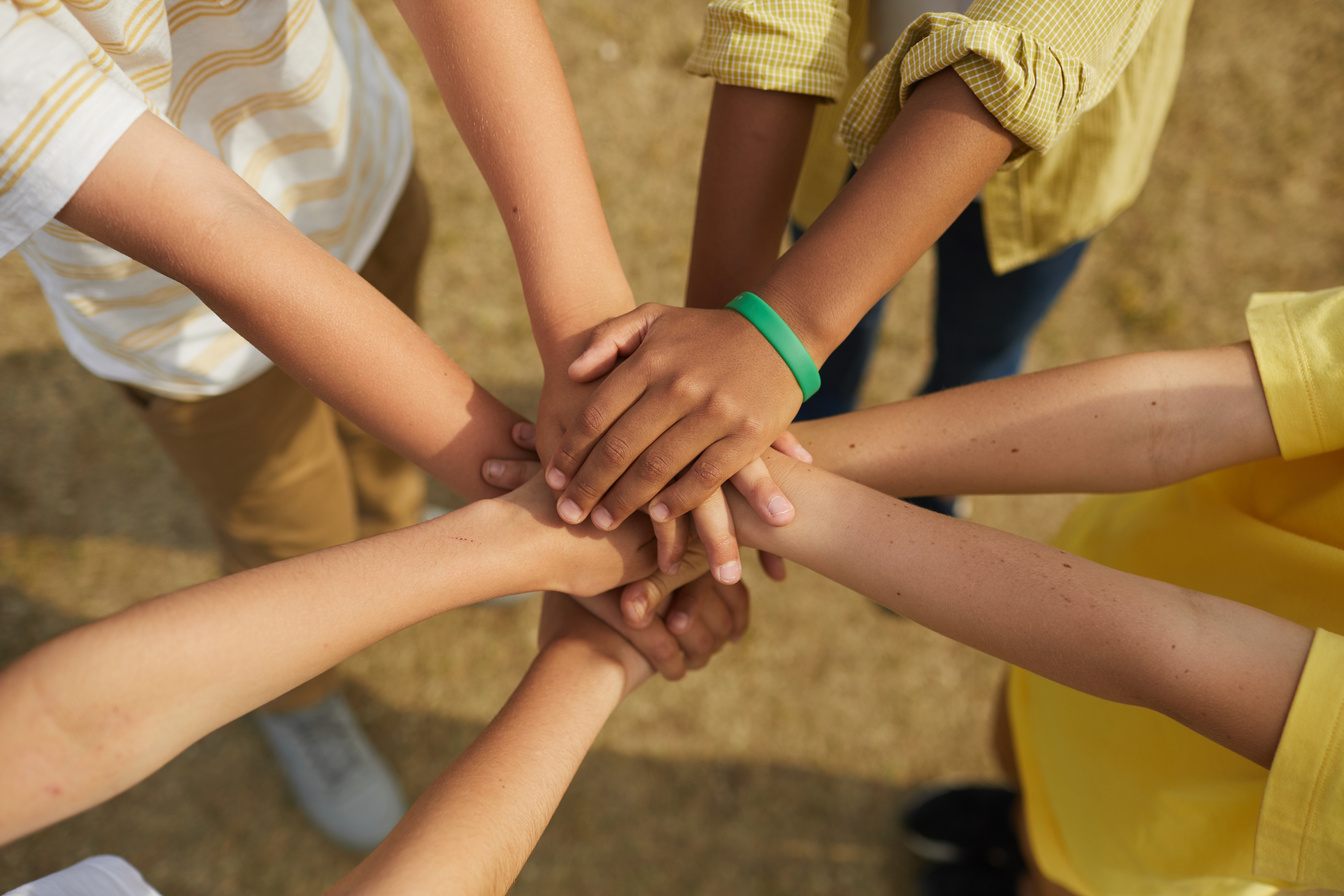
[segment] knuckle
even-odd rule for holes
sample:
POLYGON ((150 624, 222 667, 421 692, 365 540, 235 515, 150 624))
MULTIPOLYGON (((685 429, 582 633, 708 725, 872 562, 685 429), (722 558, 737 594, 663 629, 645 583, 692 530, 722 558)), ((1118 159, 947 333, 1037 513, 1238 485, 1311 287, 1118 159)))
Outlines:
POLYGON ((625 440, 619 437, 608 435, 600 445, 599 452, 603 460, 609 464, 622 468, 626 466, 630 451, 630 444, 625 440))
POLYGON ((575 495, 590 503, 595 502, 603 496, 605 492, 599 485, 587 478, 577 478, 570 484, 569 491, 571 495, 575 495))
POLYGON ((755 441, 759 439, 763 436, 765 429, 764 421, 752 416, 747 416, 738 421, 737 434, 740 438, 755 441))
POLYGON ((726 478, 722 474, 722 468, 716 462, 702 457, 691 467, 691 476, 694 481, 707 488, 715 487, 726 478))
POLYGON ((600 407, 592 403, 583 408, 575 418, 572 429, 576 434, 583 438, 590 439, 594 438, 605 431, 607 423, 606 416, 600 407))
POLYGON ((676 404, 683 406, 692 406, 698 404, 702 399, 702 391, 696 383, 687 376, 675 376, 666 386, 666 397, 676 404))
POLYGON ((669 636, 656 638, 648 647, 647 654, 652 663, 659 669, 669 668, 678 665, 681 652, 679 647, 669 636))
POLYGON ((645 453, 637 465, 636 474, 642 482, 661 485, 669 480, 672 474, 672 465, 663 453, 650 451, 645 453))

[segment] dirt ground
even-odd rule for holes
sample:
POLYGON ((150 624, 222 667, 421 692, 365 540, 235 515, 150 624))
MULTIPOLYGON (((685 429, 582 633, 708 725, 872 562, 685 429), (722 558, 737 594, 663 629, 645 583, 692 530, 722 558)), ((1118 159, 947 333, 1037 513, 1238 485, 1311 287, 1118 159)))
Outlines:
MULTIPOLYGON (((927 781, 993 777, 985 733, 1000 666, 795 567, 784 587, 769 586, 753 568, 754 626, 745 641, 681 684, 650 683, 615 714, 513 890, 519 894, 885 894, 910 892, 915 863, 896 845, 896 814, 907 791, 927 781)), ((1036 343, 1029 363, 1036 368, 1126 351, 1206 345, 1245 338, 1242 307, 1255 290, 1317 290, 1344 282, 1344 62, 1344 17, 1332 3, 1227 1, 1196 5, 1182 85, 1148 187, 1137 204, 1097 239, 1036 343)), ((0 267, 0 664, 75 624, 215 573, 212 544, 189 494, 111 389, 80 369, 63 350, 36 287, 16 256, 0 267)), ((701 0, 667 0, 633 13, 619 0, 542 0, 571 84, 619 251, 640 300, 680 301, 709 85, 680 71, 700 26, 701 0)), ((314 834, 294 808, 253 727, 244 720, 214 733, 145 783, 97 810, 0 850, 0 892, 96 852, 124 854, 166 895, 313 893, 335 880, 358 859, 314 834)), ((439 213, 426 281, 426 329, 478 380, 524 413, 535 411, 540 375, 507 242, 485 188, 441 107, 419 55, 392 6, 369 1, 368 15, 415 98, 419 161, 439 213)), ((422 789, 492 716, 530 661, 536 605, 457 611, 386 640, 342 667, 357 709, 413 794, 422 789)), ((876 404, 909 395, 926 361, 931 262, 925 259, 897 290, 865 399, 876 404)), ((976 520, 1047 539, 1077 498, 977 498, 976 520)))

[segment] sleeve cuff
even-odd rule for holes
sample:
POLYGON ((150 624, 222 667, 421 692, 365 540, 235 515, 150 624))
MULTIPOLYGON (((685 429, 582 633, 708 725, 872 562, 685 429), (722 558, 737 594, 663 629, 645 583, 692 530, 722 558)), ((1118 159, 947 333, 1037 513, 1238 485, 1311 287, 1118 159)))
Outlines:
POLYGON ((847 80, 847 45, 850 20, 844 4, 819 0, 810 3, 768 2, 746 0, 713 0, 707 5, 703 36, 685 66, 689 73, 713 78, 720 83, 766 90, 813 95, 832 102, 841 97, 847 80))
POLYGON ((114 144, 147 107, 99 73, 75 43, 32 13, 21 13, 0 36, 0 117, 0 255, 7 254, 48 222, 61 210, 114 144))
POLYGON ((992 115, 1027 147, 1010 158, 1010 164, 1031 151, 1046 151, 1094 100, 1099 75, 1087 61, 1068 56, 1029 33, 998 22, 974 20, 958 14, 932 13, 921 16, 906 30, 894 49, 877 65, 859 89, 846 114, 842 131, 856 165, 863 163, 894 120, 916 83, 949 67, 954 68, 992 115))
POLYGON ((1344 448, 1344 385, 1344 342, 1336 336, 1344 325, 1344 288, 1312 293, 1268 293, 1253 295, 1246 313, 1248 329, 1280 450, 1285 459, 1299 458, 1344 448))
POLYGON ((1257 876, 1328 889, 1344 889, 1344 688, 1344 637, 1322 630, 1317 630, 1268 778, 1255 841, 1253 873, 1257 876))

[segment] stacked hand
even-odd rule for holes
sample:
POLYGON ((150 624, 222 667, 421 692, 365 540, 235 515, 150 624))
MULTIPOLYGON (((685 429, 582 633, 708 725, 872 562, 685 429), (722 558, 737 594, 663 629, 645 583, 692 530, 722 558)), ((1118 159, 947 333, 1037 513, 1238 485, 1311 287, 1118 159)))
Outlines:
POLYGON ((799 408, 802 394, 789 369, 773 348, 743 317, 733 311, 674 308, 649 304, 595 327, 587 347, 568 368, 573 381, 588 383, 605 376, 563 434, 546 464, 546 482, 560 493, 556 510, 570 524, 590 518, 597 527, 609 531, 644 506, 657 527, 662 571, 673 570, 687 542, 687 529, 675 522, 690 513, 716 579, 728 585, 740 579, 741 565, 731 517, 719 486, 731 478, 761 518, 773 525, 785 525, 793 519, 793 507, 759 460, 760 453, 780 436, 799 408))

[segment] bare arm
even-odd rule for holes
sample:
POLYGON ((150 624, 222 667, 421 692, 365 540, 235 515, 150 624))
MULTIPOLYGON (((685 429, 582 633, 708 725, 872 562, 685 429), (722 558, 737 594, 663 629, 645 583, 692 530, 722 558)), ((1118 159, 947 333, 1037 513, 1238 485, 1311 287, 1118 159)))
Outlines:
POLYGON ((415 803, 385 841, 329 892, 333 894, 448 892, 473 896, 506 893, 531 852, 600 729, 622 698, 649 677, 650 669, 626 643, 566 597, 547 594, 541 626, 541 652, 512 696, 492 722, 415 803))
MULTIPOLYGON (((643 308, 596 328, 591 346, 571 367, 571 375, 584 381, 609 370, 622 352, 631 356, 608 376, 552 456, 548 477, 576 504, 580 520, 599 505, 618 522, 651 500, 676 517, 703 502, 713 489, 756 457, 791 421, 803 399, 796 381, 771 345, 735 312, 643 308), (688 467, 690 472, 668 487, 672 475, 688 467)), ((754 288, 794 330, 816 363, 821 364, 865 312, 920 256, 1006 160, 1015 143, 954 71, 947 70, 923 80, 862 170, 807 233, 779 259, 754 288)))
POLYGON ((1308 628, 1245 605, 1117 571, 1016 536, 922 510, 816 468, 777 456, 769 459, 773 474, 798 504, 798 519, 788 527, 774 529, 746 516, 739 532, 744 543, 783 555, 857 591, 935 631, 1068 686, 1110 700, 1149 707, 1267 768, 1273 758, 1313 636, 1308 628))
POLYGON ((204 734, 275 697, 383 637, 437 613, 504 593, 551 588, 591 594, 653 569, 654 549, 648 528, 635 525, 613 536, 566 526, 551 514, 549 490, 539 480, 502 499, 478 502, 434 521, 198 585, 139 605, 56 638, 12 663, 0 677, 0 843, 90 807, 137 783, 204 734))
POLYGON ((1126 355, 977 384, 823 420, 795 424, 792 430, 823 468, 892 495, 964 493, 1111 492, 1153 488, 1229 466, 1278 455, 1278 448, 1256 365, 1249 342, 1219 348, 1126 355))
POLYGON ((737 294, 757 283, 778 259, 791 202, 807 145, 817 97, 721 84, 715 86, 702 157, 686 297, 687 307, 721 308, 737 294))
POLYGON ((509 234, 546 377, 538 414, 538 449, 546 459, 592 390, 568 378, 567 366, 579 354, 592 326, 634 308, 633 298, 610 236, 564 75, 536 0, 502 0, 486 4, 457 0, 397 0, 397 5, 421 47, 447 109, 488 184, 509 234))
POLYGON ((169 126, 146 113, 125 133, 58 216, 60 220, 185 284, 229 324, 287 372, 342 413, 464 496, 475 498, 499 493, 478 476, 482 461, 491 456, 525 457, 509 438, 509 428, 520 418, 469 379, 418 327, 361 278, 299 232, 231 170, 169 126))

